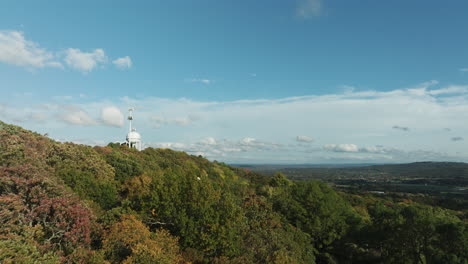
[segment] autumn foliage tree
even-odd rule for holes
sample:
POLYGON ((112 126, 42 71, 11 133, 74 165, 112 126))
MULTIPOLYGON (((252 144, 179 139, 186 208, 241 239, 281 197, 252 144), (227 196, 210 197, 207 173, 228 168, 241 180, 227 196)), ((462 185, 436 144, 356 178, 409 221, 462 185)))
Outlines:
POLYGON ((112 225, 110 229, 105 233, 103 241, 103 250, 107 258, 113 263, 157 263, 166 264, 178 263, 182 260, 176 237, 171 236, 165 229, 159 229, 154 232, 150 232, 148 227, 132 215, 123 215, 120 221, 112 225))
POLYGON ((91 211, 79 200, 77 196, 69 192, 46 175, 23 168, 16 167, 14 168, 0 168, 0 222, 2 226, 0 233, 0 238, 15 241, 25 241, 29 248, 35 249, 44 254, 51 251, 57 252, 51 255, 61 255, 65 256, 73 253, 76 248, 90 248, 91 225, 94 217, 91 211))

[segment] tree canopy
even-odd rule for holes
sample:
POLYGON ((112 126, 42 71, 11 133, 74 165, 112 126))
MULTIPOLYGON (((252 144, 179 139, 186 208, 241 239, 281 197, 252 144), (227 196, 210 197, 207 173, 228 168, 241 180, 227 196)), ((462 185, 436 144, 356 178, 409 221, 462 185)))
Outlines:
POLYGON ((150 148, 140 151, 114 144, 104 147, 92 147, 70 143, 60 143, 22 128, 0 122, 0 244, 0 263, 145 263, 467 263, 468 233, 467 223, 458 212, 409 201, 337 192, 325 183, 317 181, 296 182, 279 173, 271 177, 172 150, 150 148))

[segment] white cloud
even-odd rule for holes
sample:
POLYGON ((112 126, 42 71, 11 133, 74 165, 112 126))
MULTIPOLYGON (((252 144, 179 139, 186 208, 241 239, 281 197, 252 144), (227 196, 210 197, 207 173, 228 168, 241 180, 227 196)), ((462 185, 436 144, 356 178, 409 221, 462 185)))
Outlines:
POLYGON ((252 145, 256 143, 256 139, 255 138, 245 137, 247 138, 243 138, 240 142, 244 145, 252 145))
POLYGON ((204 139, 200 142, 208 145, 216 145, 217 143, 216 139, 212 137, 208 137, 204 139))
POLYGON ((427 92, 431 95, 437 95, 456 94, 464 93, 468 92, 468 85, 463 86, 459 85, 450 85, 450 86, 439 89, 431 90, 427 92))
POLYGON ((253 138, 246 137, 239 140, 218 140, 212 137, 208 137, 193 143, 171 142, 149 143, 146 144, 152 147, 163 148, 168 148, 180 151, 184 151, 194 155, 199 155, 200 152, 204 156, 213 159, 217 159, 234 155, 235 156, 242 156, 249 152, 258 153, 264 152, 263 153, 281 149, 286 150, 287 147, 278 143, 259 141, 253 138))
POLYGON ((209 137, 193 143, 171 142, 149 143, 145 145, 157 148, 168 148, 179 151, 184 151, 193 155, 202 155, 210 159, 220 160, 227 159, 233 162, 248 162, 252 163, 259 162, 281 162, 300 163, 311 162, 297 157, 313 156, 316 163, 338 163, 361 162, 403 162, 447 160, 448 161, 459 161, 459 158, 440 152, 428 150, 410 150, 408 151, 396 148, 387 148, 380 146, 359 147, 354 144, 328 144, 320 148, 287 145, 271 142, 262 142, 252 138, 245 138, 237 141, 229 140, 217 140, 211 137, 209 137), (266 159, 266 157, 275 159, 266 159))
POLYGON ((34 68, 55 67, 62 67, 62 64, 56 60, 55 56, 50 52, 42 48, 36 43, 25 39, 23 32, 13 31, 0 31, 0 62, 16 65, 30 69, 34 68))
POLYGON ((463 72, 468 72, 468 68, 461 68, 460 71, 463 72))
POLYGON ((43 123, 47 120, 48 114, 41 109, 36 109, 28 107, 23 108, 16 106, 12 106, 5 104, 0 104, 0 119, 13 121, 14 123, 18 122, 19 123, 43 123))
MULTIPOLYGON (((340 93, 315 96, 303 96, 274 99, 242 100, 222 102, 216 101, 195 101, 187 99, 179 99, 147 98, 142 100, 124 99, 126 105, 140 105, 146 109, 148 113, 140 113, 141 117, 152 116, 153 112, 171 113, 172 116, 183 116, 193 112, 204 118, 189 128, 166 126, 157 134, 166 134, 166 141, 193 138, 203 138, 209 135, 217 135, 231 140, 240 136, 248 136, 262 142, 276 142, 284 144, 291 144, 291 138, 296 138, 299 131, 313 131, 321 145, 336 142, 351 142, 357 146, 372 146, 384 144, 406 151, 422 149, 452 153, 459 152, 467 154, 462 148, 464 144, 448 147, 446 136, 439 132, 445 127, 449 127, 458 132, 468 131, 465 119, 468 108, 468 92, 463 89, 453 89, 448 86, 439 86, 436 81, 430 81, 414 86, 409 89, 399 89, 381 92, 372 90, 348 91, 340 93), (407 131, 411 128, 412 133, 398 134, 392 132, 394 125, 398 130, 407 131)), ((296 149, 296 153, 302 152, 298 148, 307 148, 309 155, 290 154, 277 155, 304 160, 322 160, 327 156, 319 157, 316 144, 295 144, 291 149, 296 149)), ((369 148, 367 151, 347 152, 371 158, 378 154, 383 160, 382 150, 373 150, 369 148)), ((399 159, 395 151, 388 155, 394 161, 399 159)), ((277 147, 273 151, 286 151, 284 147, 277 147)), ((328 155, 338 155, 338 152, 327 151, 328 155)), ((266 157, 265 153, 255 158, 266 157)), ((233 155, 226 154, 226 158, 233 155)), ((318 148, 323 152, 324 148, 318 148)), ((276 161, 280 157, 274 157, 276 161)))
POLYGON ((24 114, 23 118, 28 118, 34 120, 37 122, 44 122, 48 115, 55 116, 56 120, 69 124, 79 126, 97 126, 118 127, 122 127, 124 124, 124 116, 117 107, 113 106, 102 107, 102 103, 93 103, 89 105, 54 104, 51 104, 36 106, 36 109, 29 110, 29 113, 38 113, 38 115, 24 114), (94 118, 91 116, 98 116, 100 110, 100 118, 94 118))
POLYGON ((323 146, 323 148, 328 151, 339 152, 358 152, 359 150, 359 148, 354 144, 328 144, 323 146))
POLYGON ((63 133, 56 138, 81 138, 84 134, 94 135, 95 139, 104 139, 108 141, 125 140, 125 133, 112 127, 103 127, 101 119, 96 120, 90 117, 99 117, 103 106, 111 105, 123 110, 132 104, 139 107, 135 114, 135 126, 142 135, 146 143, 151 142, 152 146, 163 146, 195 153, 202 153, 209 158, 231 162, 327 163, 332 162, 403 162, 427 160, 453 160, 468 161, 468 140, 449 144, 451 137, 462 136, 468 132, 466 117, 468 110, 468 89, 457 89, 428 82, 408 89, 397 89, 388 91, 358 90, 331 94, 270 99, 227 101, 201 101, 186 99, 174 99, 150 97, 141 99, 123 98, 112 101, 85 102, 72 110, 63 109, 55 104, 46 102, 40 107, 26 106, 22 109, 15 103, 15 110, 0 108, 0 116, 5 120, 25 120, 24 125, 45 132, 63 133), (28 114, 37 111, 53 117, 63 114, 74 116, 58 120, 78 124, 96 124, 96 126, 87 126, 71 129, 54 119, 38 124, 28 120, 28 114), (297 142, 298 135, 307 135, 312 130, 316 144, 297 142), (396 133, 409 127, 411 132, 396 133), (443 131, 448 127, 452 131, 443 131), (155 132, 154 127, 161 128, 155 132))
POLYGON ((303 18, 308 18, 317 16, 321 15, 323 7, 322 2, 322 0, 300 0, 298 6, 296 10, 296 15, 303 18))
POLYGON ((296 141, 303 143, 310 143, 314 141, 311 137, 305 136, 297 136, 296 139, 296 141))
POLYGON ((414 150, 404 150, 396 148, 388 148, 378 145, 379 146, 359 147, 354 144, 328 144, 323 147, 324 150, 332 152, 336 152, 339 156, 335 156, 331 159, 339 160, 347 162, 355 160, 356 161, 377 162, 403 162, 426 161, 460 161, 459 157, 452 156, 445 153, 431 150, 422 150, 418 149, 414 150))
POLYGON ((80 49, 70 48, 65 51, 65 59, 64 59, 68 66, 72 68, 85 73, 91 71, 100 65, 107 62, 107 58, 103 49, 96 49, 92 52, 82 52, 80 49))
POLYGON ((195 115, 190 114, 186 117, 182 118, 168 118, 162 117, 158 115, 153 115, 149 118, 154 128, 160 128, 165 125, 170 125, 174 124, 180 126, 187 126, 200 119, 199 117, 195 115))
POLYGON ((101 122, 105 125, 118 127, 122 127, 124 124, 124 116, 118 108, 113 106, 109 106, 111 107, 104 107, 101 112, 101 122))
MULTIPOLYGON (((91 71, 98 67, 107 63, 108 59, 103 49, 96 49, 91 52, 84 52, 79 49, 73 48, 66 49, 65 52, 52 52, 40 47, 37 43, 26 39, 23 32, 8 30, 0 30, 0 62, 23 67, 29 70, 48 67, 64 68, 64 63, 73 69, 86 73, 91 71)), ((130 68, 132 65, 131 57, 125 56, 112 61, 118 68, 123 69, 130 68)), ((207 81, 202 79, 202 82, 207 81)))
POLYGON ((389 152, 382 146, 371 146, 369 147, 365 147, 359 148, 359 152, 366 153, 385 153, 389 152))
POLYGON ((122 69, 128 69, 132 67, 132 61, 130 57, 129 56, 125 56, 112 61, 113 64, 116 65, 117 68, 122 69))
POLYGON ((215 81, 209 79, 205 79, 196 78, 188 80, 191 82, 197 83, 208 84, 206 85, 211 84, 215 81))
POLYGON ((414 89, 409 89, 410 91, 413 90, 423 89, 424 90, 428 89, 428 88, 439 84, 439 81, 435 80, 432 80, 428 81, 421 83, 417 85, 416 86, 414 89))
POLYGON ((65 106, 61 106, 61 112, 57 116, 58 119, 69 124, 81 126, 85 126, 96 125, 97 123, 94 119, 90 117, 88 113, 78 107, 66 105, 65 106))

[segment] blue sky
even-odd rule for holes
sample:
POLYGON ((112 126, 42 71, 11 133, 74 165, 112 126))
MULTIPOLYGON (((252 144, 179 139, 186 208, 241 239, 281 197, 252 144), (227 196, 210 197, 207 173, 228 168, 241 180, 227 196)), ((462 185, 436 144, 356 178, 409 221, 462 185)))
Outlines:
POLYGON ((135 106, 135 125, 142 134, 146 146, 167 147, 228 162, 281 163, 405 162, 423 160, 447 160, 468 161, 466 115, 468 108, 468 22, 466 1, 407 1, 267 0, 207 1, 201 0, 167 1, 35 1, 7 0, 0 4, 0 114, 1 120, 43 133, 62 141, 72 141, 91 145, 124 140, 126 125, 123 118, 128 107, 135 106))

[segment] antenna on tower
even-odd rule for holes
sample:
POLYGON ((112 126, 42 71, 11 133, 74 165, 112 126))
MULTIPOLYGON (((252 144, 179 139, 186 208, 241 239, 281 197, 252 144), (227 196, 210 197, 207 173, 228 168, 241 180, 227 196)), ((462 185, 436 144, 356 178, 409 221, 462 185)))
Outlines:
POLYGON ((127 145, 131 148, 135 148, 140 151, 142 148, 141 140, 141 136, 137 131, 136 133, 136 129, 132 128, 133 115, 134 107, 131 107, 127 110, 129 111, 128 118, 127 118, 129 121, 129 131, 126 138, 126 145, 127 145))
POLYGON ((129 112, 128 116, 129 124, 129 132, 133 131, 132 130, 132 125, 133 115, 134 107, 130 107, 128 110, 129 112))

